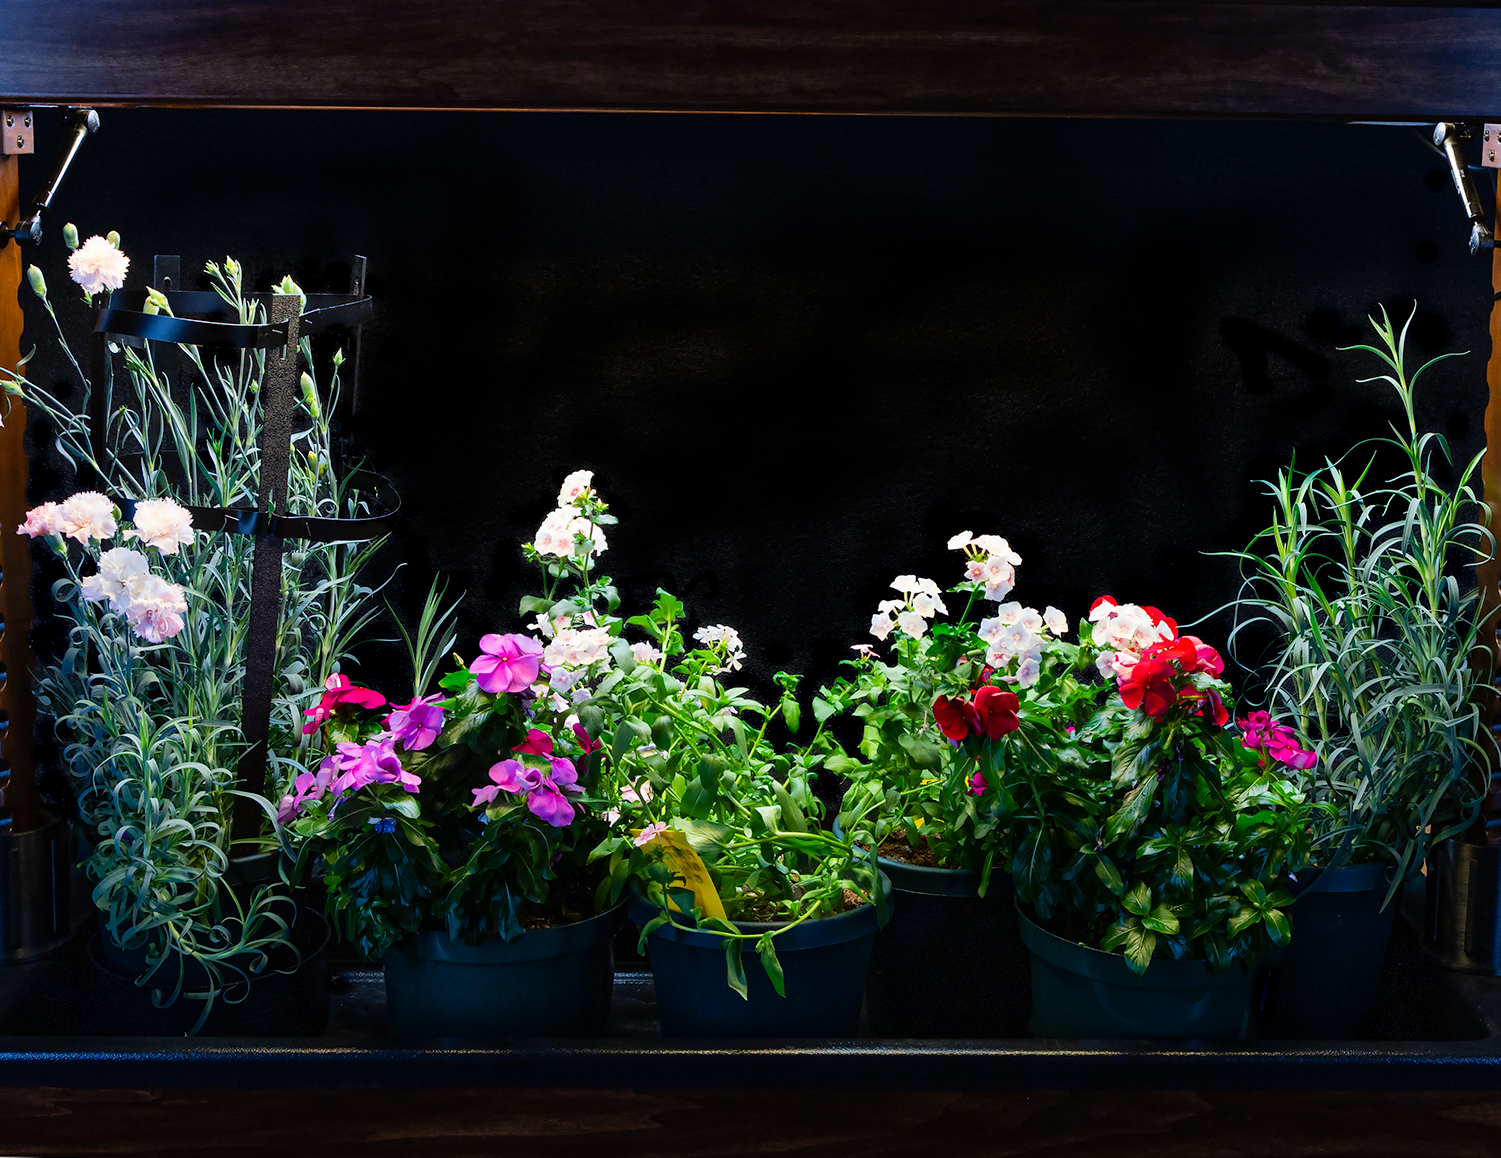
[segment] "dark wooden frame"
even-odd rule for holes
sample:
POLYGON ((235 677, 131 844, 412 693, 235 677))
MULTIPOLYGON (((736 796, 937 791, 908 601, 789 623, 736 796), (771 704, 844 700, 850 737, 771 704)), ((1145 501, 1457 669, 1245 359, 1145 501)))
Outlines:
POLYGON ((112 0, 0 0, 0 102, 225 106, 1070 116, 1229 117, 1457 120, 1501 112, 1501 9, 1471 5, 1127 0, 411 0, 238 0, 158 0, 128 5, 112 0))

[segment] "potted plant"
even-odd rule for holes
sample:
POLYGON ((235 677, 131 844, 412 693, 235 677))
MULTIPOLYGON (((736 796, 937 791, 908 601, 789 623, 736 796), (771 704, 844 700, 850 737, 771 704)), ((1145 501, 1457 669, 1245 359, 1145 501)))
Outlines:
POLYGON ((1025 1034, 1029 1005, 1030 965, 1016 930, 1009 876, 1009 828, 1004 824, 975 749, 959 742, 972 726, 996 739, 1018 724, 1018 711, 1030 722, 1079 716, 1077 686, 1058 674, 1075 649, 1062 639, 1069 625, 1054 606, 1041 612, 1008 600, 1021 559, 1000 536, 960 533, 947 544, 965 555, 965 578, 947 592, 962 609, 955 622, 943 622, 949 611, 935 582, 905 574, 890 584, 900 597, 881 601, 870 625, 878 644, 859 646, 852 676, 820 690, 820 702, 861 721, 860 759, 834 756, 827 766, 851 779, 841 807, 840 829, 880 852, 880 866, 894 884, 898 916, 877 936, 867 987, 867 1011, 873 1030, 884 1035, 999 1037, 1025 1034))
POLYGON ((1244 662, 1265 674, 1265 705, 1290 726, 1289 738, 1306 738, 1317 757, 1287 770, 1311 805, 1313 873, 1306 874, 1292 917, 1298 936, 1275 975, 1268 1006, 1269 1031, 1280 1035, 1349 1037, 1358 1032, 1367 1016, 1389 939, 1399 891, 1417 875, 1430 851, 1469 828, 1487 786, 1488 741, 1476 694, 1485 681, 1475 660, 1483 630, 1478 589, 1461 586, 1461 571, 1493 550, 1471 482, 1481 462, 1478 454, 1447 484, 1437 476, 1454 470, 1443 436, 1418 431, 1414 387, 1434 359, 1409 376, 1405 364, 1406 325, 1399 334, 1384 311, 1373 325, 1381 345, 1355 347, 1377 356, 1402 406, 1404 422, 1372 447, 1371 461, 1355 472, 1335 460, 1307 473, 1284 469, 1270 487, 1274 508, 1272 523, 1240 554, 1250 590, 1237 604, 1238 632, 1265 645, 1264 654, 1243 645, 1244 662), (1380 454, 1399 464, 1386 481, 1372 485, 1370 475, 1380 454))
POLYGON ((645 642, 616 646, 617 667, 580 710, 586 720, 600 712, 615 799, 610 816, 616 828, 591 854, 609 867, 602 891, 605 904, 628 894, 643 949, 648 945, 662 1030, 667 1036, 850 1037, 857 1032, 871 939, 888 914, 888 891, 870 855, 821 827, 822 807, 811 786, 818 767, 839 750, 820 720, 806 744, 778 752, 766 732, 778 717, 795 733, 801 722, 796 677, 778 673, 779 703, 769 708, 719 677, 740 667, 744 652, 737 632, 721 624, 699 628, 689 648, 681 630, 683 604, 660 590, 651 612, 626 621, 649 636, 645 642))
POLYGON ((1033 956, 1033 1034, 1046 1037, 1240 1037, 1249 1032, 1255 961, 1290 936, 1283 883, 1303 865, 1307 846, 1305 810, 1294 785, 1229 730, 1228 687, 1218 678, 1224 666, 1216 651, 1193 636, 1180 636, 1174 621, 1159 611, 1102 598, 1090 610, 1091 632, 1075 658, 1113 676, 1114 690, 1085 725, 1046 744, 1032 743, 1021 726, 999 738, 964 736, 993 773, 1015 849, 1011 867, 1025 941, 1033 956))
POLYGON ((596 913, 594 903, 600 872, 587 857, 607 828, 596 799, 602 752, 572 707, 611 667, 614 588, 593 570, 593 558, 606 547, 603 526, 615 522, 583 471, 564 482, 558 506, 523 553, 543 570, 545 594, 525 599, 523 613, 537 611, 537 634, 486 634, 473 661, 439 680, 442 693, 424 694, 441 657, 453 641, 437 642, 455 607, 442 611, 435 586, 410 645, 415 679, 411 701, 391 711, 379 693, 345 687, 328 691, 307 726, 324 730, 331 753, 315 773, 301 777, 280 808, 302 864, 321 877, 332 922, 367 957, 384 962, 390 1030, 394 1036, 604 1036, 614 975, 610 941, 618 924, 618 900, 596 913))
MULTIPOLYGON (((34 682, 40 714, 53 727, 90 851, 85 862, 101 918, 99 981, 118 1006, 107 1019, 111 1032, 316 1032, 327 1017, 329 993, 322 965, 328 930, 317 914, 300 913, 282 882, 236 879, 236 859, 276 849, 270 799, 320 755, 296 727, 305 703, 349 656, 370 617, 373 591, 358 580, 374 546, 320 543, 289 551, 283 571, 278 660, 267 783, 236 791, 234 770, 246 743, 239 719, 253 554, 251 537, 194 529, 190 509, 255 507, 264 351, 218 360, 182 345, 191 390, 168 380, 149 344, 122 349, 125 374, 109 385, 85 377, 59 326, 58 335, 82 390, 77 410, 18 371, 5 387, 52 420, 58 453, 95 485, 31 510, 21 532, 49 543, 65 577, 53 587, 57 614, 69 624, 66 654, 41 665, 34 682), (259 838, 231 846, 230 817, 236 805, 264 818, 259 838), (90 397, 108 389, 100 429, 90 397)), ((336 458, 329 418, 338 397, 340 353, 326 386, 317 382, 309 344, 303 343, 303 397, 287 489, 292 512, 333 518, 365 512, 336 458)), ((79 244, 70 225, 71 270, 88 304, 96 293, 120 288, 129 262, 112 234, 79 244)), ((238 263, 208 264, 207 276, 226 308, 244 323, 264 320, 264 309, 244 291, 238 263)), ((29 284, 56 322, 42 274, 32 266, 29 284)), ((168 300, 152 291, 147 312, 170 311, 168 300)), ((300 293, 288 278, 278 291, 300 293)))

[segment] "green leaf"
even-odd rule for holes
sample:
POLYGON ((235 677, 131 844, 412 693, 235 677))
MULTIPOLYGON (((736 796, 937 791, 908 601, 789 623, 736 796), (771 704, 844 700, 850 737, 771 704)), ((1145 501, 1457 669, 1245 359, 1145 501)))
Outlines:
POLYGON ((771 786, 772 793, 781 810, 780 814, 782 826, 786 830, 803 834, 809 830, 807 822, 801 810, 793 800, 782 784, 773 780, 771 786))
POLYGON ((1142 922, 1145 927, 1168 936, 1179 932, 1179 922, 1177 916, 1165 906, 1160 905, 1148 916, 1144 916, 1142 922))
POLYGON ((782 997, 786 997, 784 974, 775 950, 772 934, 768 932, 757 941, 757 950, 762 966, 778 995, 782 997))
POLYGON ((1264 917, 1270 928, 1271 939, 1277 944, 1285 944, 1290 941, 1292 932, 1290 924, 1285 914, 1280 909, 1271 909, 1264 912, 1264 917))
POLYGON ((1154 773, 1128 792, 1122 807, 1106 821, 1106 840, 1113 840, 1124 834, 1130 834, 1141 824, 1152 802, 1158 783, 1158 775, 1154 773))
POLYGON ((789 732, 796 733, 800 723, 800 706, 795 698, 789 695, 782 698, 781 703, 782 713, 789 732))
POLYGON ((636 659, 628 642, 623 639, 617 639, 610 646, 609 653, 618 668, 624 673, 628 675, 633 671, 636 665, 636 659))
POLYGON ((1253 908, 1243 908, 1230 917, 1227 928, 1230 937, 1235 937, 1249 927, 1257 923, 1261 918, 1261 914, 1253 908))
POLYGON ((713 864, 717 860, 730 840, 735 836, 736 829, 713 821, 679 818, 673 822, 673 827, 685 833, 689 844, 707 864, 713 864))
POLYGON ((526 596, 521 599, 519 605, 519 613, 524 616, 547 611, 551 608, 553 600, 536 596, 526 596))
POLYGON ((1145 882, 1138 882, 1122 899, 1123 906, 1130 912, 1138 916, 1147 916, 1151 911, 1151 890, 1145 882))
POLYGON ((1112 860, 1103 854, 1099 854, 1094 858, 1095 862, 1094 867, 1096 875, 1112 894, 1120 897, 1125 891, 1125 881, 1112 860))
POLYGON ((1144 973, 1150 963, 1156 947, 1156 934, 1140 926, 1131 928, 1126 937, 1125 946, 1125 955, 1132 971, 1139 975, 1144 973))
POLYGON ((741 952, 741 941, 737 938, 727 938, 725 942, 725 949, 728 985, 744 999, 748 1001, 748 987, 743 966, 741 952))
POLYGON ((838 712, 837 707, 821 697, 815 696, 812 702, 813 714, 816 722, 822 724, 838 712))
POLYGON ((438 682, 439 687, 450 692, 463 692, 469 685, 473 677, 467 669, 461 669, 444 675, 438 682))
POLYGON ((638 955, 645 956, 648 951, 647 944, 649 935, 656 930, 670 923, 670 917, 663 912, 649 920, 642 928, 638 940, 637 951, 638 955))

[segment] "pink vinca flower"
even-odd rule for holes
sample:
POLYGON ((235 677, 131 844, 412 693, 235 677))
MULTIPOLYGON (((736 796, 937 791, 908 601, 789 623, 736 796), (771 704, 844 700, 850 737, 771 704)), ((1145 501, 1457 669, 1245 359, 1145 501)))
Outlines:
POLYGON ((633 842, 637 847, 642 847, 654 840, 662 833, 668 830, 667 822, 655 822, 640 831, 633 842))
POLYGON ((391 733, 380 733, 366 740, 363 745, 347 741, 338 742, 334 755, 326 759, 320 769, 330 768, 336 773, 331 783, 331 790, 336 797, 372 784, 397 783, 410 793, 415 794, 420 790, 421 779, 403 769, 394 747, 394 741, 391 733))
POLYGON ((129 265, 129 258, 102 236, 93 235, 69 256, 70 277, 90 295, 106 290, 114 290, 122 288, 129 265))
POLYGON ((543 776, 538 787, 527 795, 527 808, 545 822, 555 827, 567 827, 575 817, 575 808, 565 794, 581 794, 583 790, 577 783, 577 771, 572 762, 566 759, 554 757, 549 759, 553 769, 550 774, 543 776))
POLYGON ((330 786, 334 773, 331 759, 325 759, 317 773, 302 773, 295 779, 292 792, 282 796, 277 815, 278 823, 287 824, 308 804, 321 798, 330 786))
POLYGON ((471 663, 469 670, 474 675, 481 690, 491 694, 518 693, 531 686, 538 678, 544 648, 539 642, 527 636, 516 634, 487 634, 480 639, 481 655, 471 663))
POLYGON ((508 759, 497 763, 490 768, 488 774, 492 784, 473 790, 474 806, 494 801, 499 792, 519 793, 532 791, 541 784, 543 774, 525 766, 520 760, 508 759))
POLYGON ((384 725, 393 734, 393 738, 406 750, 422 750, 430 746, 436 739, 444 726, 444 709, 437 703, 442 697, 438 695, 416 698, 409 703, 394 710, 385 718, 384 725))

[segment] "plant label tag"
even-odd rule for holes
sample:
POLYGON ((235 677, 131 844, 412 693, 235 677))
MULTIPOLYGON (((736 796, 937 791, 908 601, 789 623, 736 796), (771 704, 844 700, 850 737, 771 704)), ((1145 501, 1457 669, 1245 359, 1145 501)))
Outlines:
MULTIPOLYGON (((728 919, 725 909, 704 863, 697 852, 688 844, 687 833, 670 829, 659 832, 652 842, 662 851, 663 861, 674 875, 682 878, 682 887, 692 891, 698 907, 705 916, 728 919)), ((674 909, 678 906, 668 898, 674 909)))

